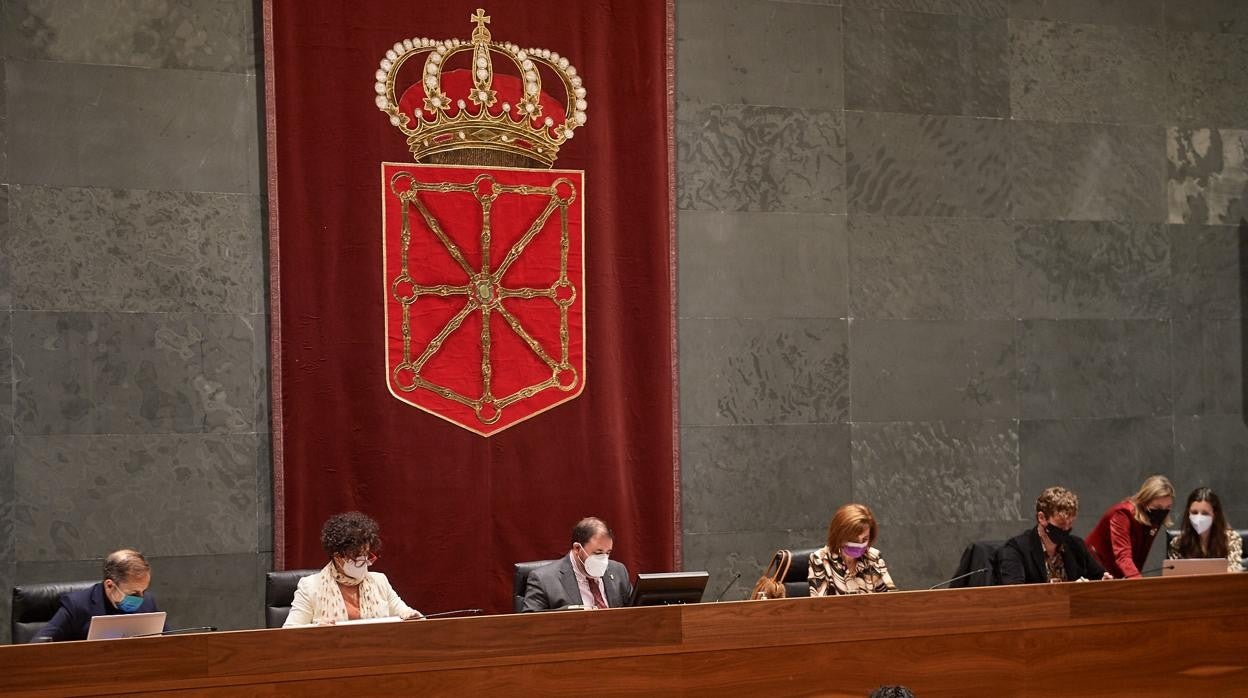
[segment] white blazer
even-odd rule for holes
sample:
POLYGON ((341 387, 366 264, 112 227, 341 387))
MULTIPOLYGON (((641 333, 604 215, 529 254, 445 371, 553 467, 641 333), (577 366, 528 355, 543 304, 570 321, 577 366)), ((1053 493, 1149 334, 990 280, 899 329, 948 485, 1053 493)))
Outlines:
MULTIPOLYGON (((299 581, 289 614, 283 627, 292 627, 312 624, 317 617, 320 609, 316 608, 316 590, 321 572, 303 578, 299 581)), ((370 615, 370 609, 360 608, 361 618, 396 616, 404 617, 418 612, 405 604, 383 574, 369 571, 367 583, 373 584, 386 612, 381 614, 374 613, 370 615)))

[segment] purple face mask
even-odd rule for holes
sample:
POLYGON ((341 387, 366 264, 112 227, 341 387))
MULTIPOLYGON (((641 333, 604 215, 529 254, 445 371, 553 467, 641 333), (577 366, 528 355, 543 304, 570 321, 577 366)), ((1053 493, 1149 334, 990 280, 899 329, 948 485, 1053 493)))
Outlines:
POLYGON ((869 547, 869 543, 856 544, 858 543, 848 543, 843 546, 841 551, 844 556, 850 559, 857 559, 864 555, 869 547))

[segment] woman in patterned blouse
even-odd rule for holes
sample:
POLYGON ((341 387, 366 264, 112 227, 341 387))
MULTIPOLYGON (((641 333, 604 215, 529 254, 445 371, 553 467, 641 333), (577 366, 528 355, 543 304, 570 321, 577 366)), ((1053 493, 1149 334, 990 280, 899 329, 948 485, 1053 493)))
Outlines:
POLYGON ((836 511, 829 525, 827 546, 810 554, 808 578, 810 596, 823 596, 883 592, 896 589, 878 549, 871 547, 877 538, 878 530, 876 522, 869 508, 860 504, 847 504, 836 511))
POLYGON ((1193 491, 1187 499, 1186 512, 1182 520, 1180 534, 1170 541, 1168 555, 1169 559, 1190 558, 1215 558, 1226 557, 1228 561, 1228 572, 1242 572, 1242 539, 1227 521, 1219 498, 1209 487, 1200 487, 1193 491))

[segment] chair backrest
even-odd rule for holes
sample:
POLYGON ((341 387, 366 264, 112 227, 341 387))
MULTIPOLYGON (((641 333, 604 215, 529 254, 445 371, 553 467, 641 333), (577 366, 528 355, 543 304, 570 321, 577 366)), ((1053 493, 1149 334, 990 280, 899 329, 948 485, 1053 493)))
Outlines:
MULTIPOLYGON (((1235 529, 1235 533, 1239 535, 1242 543, 1241 550, 1248 553, 1248 529, 1235 529)), ((1170 544, 1173 539, 1178 537, 1180 531, 1173 529, 1166 529, 1165 534, 1166 551, 1167 555, 1170 548, 1170 544)))
POLYGON ((948 588, 962 588, 990 586, 1000 584, 999 565, 999 553, 1007 541, 1003 540, 980 540, 969 543, 963 552, 959 565, 952 576, 954 580, 948 584, 948 588))
POLYGON ((811 548, 809 549, 798 549, 792 550, 792 556, 791 565, 788 572, 784 578, 784 582, 786 598, 809 597, 809 584, 808 580, 809 560, 810 556, 820 548, 811 548))
POLYGON ((539 567, 555 562, 555 560, 542 560, 540 561, 534 561, 515 563, 514 567, 515 569, 513 583, 513 611, 518 614, 522 611, 526 582, 528 576, 530 572, 539 567))
POLYGON ((17 585, 13 587, 12 594, 11 636, 13 644, 29 643, 43 626, 53 617, 60 605, 60 597, 64 594, 88 588, 96 584, 99 580, 17 585))
POLYGON ((267 572, 265 579, 265 618, 266 628, 277 628, 282 626, 288 617, 298 583, 304 577, 319 573, 321 569, 299 569, 267 572))

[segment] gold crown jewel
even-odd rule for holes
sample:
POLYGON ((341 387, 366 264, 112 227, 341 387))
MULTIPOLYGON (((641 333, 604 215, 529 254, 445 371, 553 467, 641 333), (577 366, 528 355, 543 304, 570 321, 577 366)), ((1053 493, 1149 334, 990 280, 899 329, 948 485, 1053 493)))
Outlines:
POLYGON ((514 44, 494 41, 485 25, 491 21, 482 8, 469 18, 476 25, 469 41, 420 38, 404 39, 387 51, 375 76, 376 105, 405 136, 415 161, 452 161, 442 156, 455 151, 487 151, 507 154, 548 167, 553 165, 561 145, 573 137, 574 130, 586 123, 586 91, 578 74, 567 58, 547 49, 522 48, 514 44), (401 68, 413 58, 424 58, 419 80, 396 96, 396 81, 401 68), (562 82, 562 100, 543 91, 541 66, 562 82), (450 67, 452 57, 467 53, 470 60, 461 67, 450 67), (515 74, 494 72, 495 60, 514 67, 515 74))

